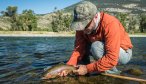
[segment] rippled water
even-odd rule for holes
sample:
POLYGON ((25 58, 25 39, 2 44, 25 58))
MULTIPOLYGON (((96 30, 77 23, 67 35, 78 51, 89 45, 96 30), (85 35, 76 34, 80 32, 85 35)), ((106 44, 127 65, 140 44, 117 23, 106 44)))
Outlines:
MULTIPOLYGON (((40 79, 42 73, 44 68, 48 67, 46 66, 51 66, 60 62, 66 62, 70 55, 73 49, 74 38, 72 37, 0 37, 0 84, 18 84, 22 83, 27 84, 38 84, 42 83, 40 79)), ((129 63, 125 66, 118 67, 122 69, 133 67, 137 67, 140 68, 144 70, 144 75, 138 77, 141 78, 146 78, 146 66, 145 68, 146 62, 146 38, 141 37, 136 38, 136 37, 131 38, 131 39, 134 46, 133 51, 133 58, 130 63, 129 63)))

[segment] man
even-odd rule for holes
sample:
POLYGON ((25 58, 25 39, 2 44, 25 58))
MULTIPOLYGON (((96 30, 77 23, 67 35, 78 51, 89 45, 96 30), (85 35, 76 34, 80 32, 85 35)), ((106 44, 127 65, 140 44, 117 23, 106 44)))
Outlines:
MULTIPOLYGON (((121 23, 115 17, 102 12, 98 12, 96 6, 90 2, 84 1, 83 2, 75 7, 74 12, 74 19, 72 25, 70 26, 76 30, 75 47, 71 56, 68 62, 67 61, 67 65, 73 65, 78 67, 78 69, 74 71, 80 75, 84 75, 88 73, 96 72, 101 73, 99 72, 104 72, 114 74, 116 74, 120 72, 116 69, 116 65, 119 64, 127 64, 130 60, 132 56, 132 45, 129 37, 121 23), (78 65, 83 59, 88 58, 87 55, 91 54, 96 61, 96 62, 91 63, 84 65, 78 65)), ((66 76, 68 73, 64 70, 58 75, 62 76, 66 76)), ((87 62, 87 59, 86 61, 83 62, 87 62)))

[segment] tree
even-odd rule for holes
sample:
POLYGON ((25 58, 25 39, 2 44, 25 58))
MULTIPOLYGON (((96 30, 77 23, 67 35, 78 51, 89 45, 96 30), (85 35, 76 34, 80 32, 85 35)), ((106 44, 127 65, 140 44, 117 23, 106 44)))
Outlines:
POLYGON ((36 29, 37 27, 37 19, 35 14, 34 11, 30 10, 23 10, 22 14, 19 14, 18 16, 17 11, 17 7, 15 6, 8 6, 6 9, 6 11, 1 11, 1 14, 4 16, 6 16, 10 17, 11 25, 12 28, 10 30, 16 31, 16 30, 20 31, 21 30, 25 31, 29 31, 38 30, 36 29))
POLYGON ((142 32, 143 33, 146 28, 146 14, 143 14, 143 12, 140 16, 141 20, 140 18, 140 32, 142 32))
POLYGON ((17 6, 8 6, 6 9, 6 11, 1 11, 1 13, 3 16, 7 16, 12 17, 16 15, 17 13, 17 6))
POLYGON ((134 34, 136 31, 135 26, 137 23, 136 19, 134 17, 130 17, 132 18, 129 20, 129 25, 128 32, 132 34, 134 34))
POLYGON ((52 24, 52 28, 53 32, 58 32, 62 30, 63 26, 63 21, 62 23, 63 19, 63 18, 62 14, 63 15, 62 11, 56 11, 54 15, 52 17, 53 19, 52 24))
POLYGON ((6 8, 7 12, 6 10, 6 15, 10 16, 11 17, 15 16, 17 13, 17 6, 9 6, 6 8))
POLYGON ((128 20, 128 15, 130 14, 124 13, 117 13, 115 16, 119 19, 122 24, 126 29, 127 32, 128 30, 127 24, 129 19, 128 20))
POLYGON ((56 11, 54 15, 52 17, 53 19, 52 24, 52 28, 53 32, 67 31, 70 31, 70 26, 72 18, 71 19, 71 14, 67 13, 69 14, 65 13, 61 12, 63 11, 56 11))
POLYGON ((37 19, 34 12, 31 10, 23 10, 22 14, 19 16, 19 21, 18 19, 17 24, 18 22, 21 27, 21 30, 25 31, 29 31, 36 30, 37 26, 37 19))
POLYGON ((66 31, 71 31, 70 27, 72 19, 73 19, 71 15, 67 14, 64 18, 64 22, 66 27, 66 31))
POLYGON ((1 14, 4 16, 10 17, 10 20, 12 24, 11 25, 12 29, 9 30, 17 30, 18 29, 17 24, 17 22, 16 22, 18 18, 17 13, 17 6, 8 6, 5 11, 1 11, 1 14))

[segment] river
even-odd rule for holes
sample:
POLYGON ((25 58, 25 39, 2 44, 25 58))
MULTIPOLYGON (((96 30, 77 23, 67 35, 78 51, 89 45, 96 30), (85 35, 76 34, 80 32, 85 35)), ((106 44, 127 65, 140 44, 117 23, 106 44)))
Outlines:
MULTIPOLYGON (((40 84, 44 83, 40 78, 42 74, 44 68, 54 65, 60 62, 66 62, 71 54, 74 46, 74 37, 0 37, 0 84, 25 84, 40 84)), ((121 69, 121 70, 130 68, 137 67, 143 70, 144 72, 144 74, 140 76, 136 77, 146 79, 146 38, 144 37, 131 37, 132 42, 134 46, 133 51, 133 57, 131 61, 126 65, 118 67, 121 69)), ((111 84, 114 81, 115 84, 115 80, 111 80, 111 84)), ((133 75, 128 75, 131 76, 133 75)), ((132 83, 130 82, 132 84, 133 82, 132 83)))

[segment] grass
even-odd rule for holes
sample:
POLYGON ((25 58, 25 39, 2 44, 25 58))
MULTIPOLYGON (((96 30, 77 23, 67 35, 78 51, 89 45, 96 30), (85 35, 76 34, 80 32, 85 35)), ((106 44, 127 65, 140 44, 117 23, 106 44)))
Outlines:
POLYGON ((146 35, 146 33, 135 33, 133 34, 129 34, 132 35, 146 35))

